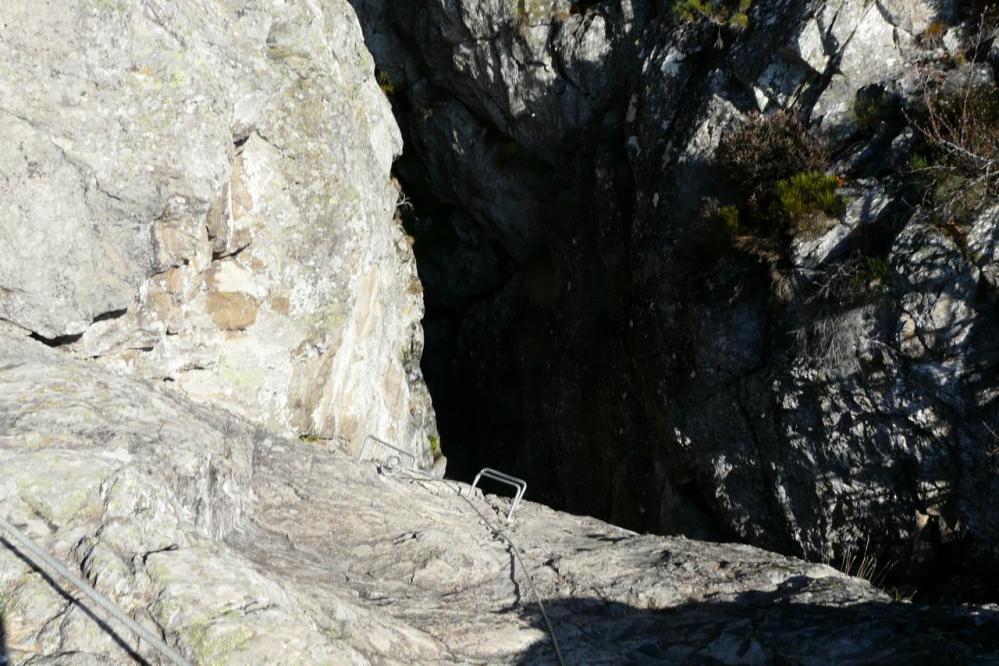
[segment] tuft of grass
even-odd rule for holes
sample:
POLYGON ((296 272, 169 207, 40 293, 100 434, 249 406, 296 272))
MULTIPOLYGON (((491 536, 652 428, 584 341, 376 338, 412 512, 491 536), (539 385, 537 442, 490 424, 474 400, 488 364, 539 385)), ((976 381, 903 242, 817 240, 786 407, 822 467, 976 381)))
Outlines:
POLYGON ((929 24, 917 38, 919 44, 925 47, 934 48, 941 46, 943 43, 943 38, 948 30, 948 26, 944 21, 936 20, 929 24))
POLYGON ((779 209, 784 219, 799 231, 814 231, 824 216, 839 217, 844 214, 846 207, 845 199, 837 193, 838 179, 820 172, 809 171, 799 173, 787 179, 779 181, 777 185, 779 209))
POLYGON ((390 97, 395 94, 396 88, 394 83, 388 73, 379 70, 376 77, 380 88, 387 97, 390 97))
POLYGON ((733 236, 739 235, 742 231, 739 208, 734 205, 721 205, 714 201, 707 201, 702 209, 701 216, 704 221, 717 225, 733 236))
POLYGON ((701 224, 695 228, 687 239, 687 248, 691 254, 700 258, 704 265, 712 264, 741 238, 747 235, 747 231, 743 229, 740 209, 734 205, 722 205, 716 198, 706 198, 701 201, 700 220, 701 224))
POLYGON ((429 438, 429 445, 430 449, 435 461, 443 457, 443 454, 439 437, 436 435, 431 435, 429 438))
POLYGON ((822 175, 828 162, 825 149, 795 117, 782 111, 765 116, 756 115, 724 132, 715 158, 727 186, 724 202, 706 198, 702 201, 700 237, 692 247, 709 257, 729 248, 768 266, 778 291, 784 293, 787 282, 780 266, 789 249, 788 236, 817 221, 816 211, 841 212, 842 200, 835 195, 837 179, 822 175), (826 192, 831 183, 832 197, 826 192))
POLYGON ((868 257, 865 261, 864 266, 868 284, 875 284, 883 288, 889 286, 891 281, 892 269, 890 264, 884 257, 868 257))
POLYGON ((918 172, 926 170, 930 167, 930 161, 925 155, 917 154, 912 156, 909 163, 909 170, 912 172, 918 172))
MULTIPOLYGON (((911 162, 912 174, 924 193, 923 207, 932 213, 938 226, 958 230, 975 219, 982 210, 999 196, 999 98, 991 82, 983 82, 972 74, 974 68, 966 68, 965 72, 927 74, 923 83, 921 99, 909 115, 922 141, 918 159, 911 162)), ((985 62, 995 47, 995 38, 999 31, 999 6, 991 0, 987 2, 970 1, 961 5, 961 13, 969 19, 977 17, 977 28, 970 31, 960 52, 954 55, 955 61, 985 62)))
POLYGON ((868 537, 865 541, 862 549, 855 550, 851 545, 844 551, 841 558, 839 569, 848 575, 864 579, 871 583, 875 588, 883 588, 888 577, 895 565, 895 561, 884 564, 880 564, 877 557, 870 549, 870 538, 868 537))
MULTIPOLYGON (((884 257, 876 255, 866 256, 861 253, 843 260, 818 269, 811 282, 811 293, 806 302, 811 303, 819 302, 834 303, 841 305, 860 301, 868 302, 890 292, 893 272, 890 264, 884 257)), ((806 338, 801 338, 805 343, 809 343, 808 337, 815 338, 820 336, 810 334, 816 332, 814 328, 810 330, 802 329, 806 338)))
POLYGON ((724 224, 725 229, 734 235, 739 233, 741 228, 740 217, 740 213, 738 207, 731 205, 727 205, 720 207, 717 213, 720 220, 724 224))
POLYGON ((845 297, 859 298, 873 296, 887 292, 891 285, 892 269, 889 262, 885 258, 878 256, 863 257, 856 264, 855 270, 849 276, 845 290, 845 297))
POLYGON ((720 142, 716 157, 722 169, 751 205, 756 204, 764 211, 774 196, 774 186, 779 181, 805 171, 822 171, 827 163, 827 154, 821 145, 794 116, 782 111, 768 116, 754 115, 746 122, 726 132, 720 142))
POLYGON ((706 21, 720 27, 727 27, 737 31, 742 31, 749 27, 749 20, 748 13, 752 6, 752 0, 675 0, 671 11, 677 20, 690 23, 706 21))

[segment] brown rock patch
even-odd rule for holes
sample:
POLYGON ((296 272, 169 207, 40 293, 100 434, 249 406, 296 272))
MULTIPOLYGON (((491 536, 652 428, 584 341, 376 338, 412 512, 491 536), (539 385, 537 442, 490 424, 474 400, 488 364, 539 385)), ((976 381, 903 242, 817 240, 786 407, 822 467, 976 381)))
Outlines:
POLYGON ((237 292, 212 292, 208 294, 206 308, 216 325, 222 330, 243 330, 255 323, 259 304, 254 298, 246 294, 237 292))

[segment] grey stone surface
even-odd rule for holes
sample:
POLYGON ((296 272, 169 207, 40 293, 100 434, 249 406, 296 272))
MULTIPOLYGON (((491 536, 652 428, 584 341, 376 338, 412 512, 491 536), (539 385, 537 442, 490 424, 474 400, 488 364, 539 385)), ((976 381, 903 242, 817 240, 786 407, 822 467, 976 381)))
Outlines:
POLYGON ((968 239, 968 248, 976 265, 981 269, 983 277, 993 287, 999 286, 999 219, 999 206, 984 211, 972 225, 968 239))
POLYGON ((829 260, 840 257, 847 250, 847 240, 864 224, 877 224, 894 199, 877 182, 859 182, 853 187, 838 193, 848 202, 842 219, 832 220, 829 228, 811 236, 802 235, 793 239, 791 247, 793 264, 798 268, 813 269, 829 260))
MULTIPOLYGON (((486 527, 508 504, 458 485, 385 476, 348 458, 366 432, 378 433, 414 452, 423 470, 441 473, 433 415, 420 370, 422 291, 388 171, 402 144, 354 14, 343 0, 274 3, 251 0, 80 0, 63 7, 13 0, 0 7, 0 134, 12 149, 0 157, 0 509, 26 532, 197 663, 551 663, 544 625, 512 549, 486 527)), ((761 246, 746 256, 713 254, 698 211, 703 198, 726 193, 713 156, 726 129, 755 111, 795 111, 844 155, 863 156, 890 145, 892 164, 905 163, 913 145, 892 122, 862 128, 851 113, 858 89, 889 84, 905 102, 912 62, 926 55, 913 33, 926 14, 887 2, 796 0, 756 4, 745 32, 700 23, 676 24, 653 2, 434 2, 424 5, 357 0, 359 13, 412 147, 399 168, 446 211, 419 219, 415 244, 433 242, 429 290, 449 312, 440 366, 461 366, 457 447, 474 443, 555 501, 647 530, 739 540, 855 570, 850 553, 865 552, 875 572, 989 574, 999 561, 995 427, 994 214, 983 214, 963 236, 910 208, 873 160, 841 159, 858 197, 797 275, 761 246), (854 262, 859 247, 883 263, 854 262), (834 299, 822 285, 846 286, 834 299)), ((997 660, 995 607, 918 608, 828 567, 742 545, 646 536, 527 503, 510 526, 572 664, 683 661, 728 663, 918 661, 947 654, 962 662, 997 660)), ((0 551, 0 598, 8 650, 26 663, 126 663, 128 657, 84 611, 7 549, 0 551)))
MULTIPOLYGON (((554 663, 553 651, 520 561, 486 524, 499 525, 510 500, 474 492, 465 484, 388 476, 320 446, 281 438, 218 408, 206 407, 146 381, 115 375, 5 332, 0 337, 0 442, 5 472, 0 486, 0 505, 8 518, 126 611, 197 664, 554 663)), ((733 664, 788 659, 805 663, 869 663, 870 659, 906 661, 942 651, 967 663, 999 657, 999 611, 983 607, 924 608, 895 602, 863 580, 848 577, 827 566, 779 556, 748 546, 646 536, 525 502, 504 530, 517 546, 549 614, 567 663, 694 661, 733 664)), ((70 602, 7 548, 0 550, 0 595, 7 647, 15 663, 131 663, 131 658, 83 611, 86 602, 70 602)), ((120 638, 154 664, 158 658, 116 626, 120 638)))
POLYGON ((15 0, 0 7, 0 135, 13 149, 0 158, 0 318, 118 371, 159 379, 200 400, 223 405, 278 431, 359 446, 368 426, 394 438, 422 458, 431 459, 430 438, 435 436, 432 409, 420 372, 422 299, 410 246, 394 216, 398 190, 390 184, 389 167, 402 149, 400 135, 375 76, 355 15, 345 1, 281 3, 186 0, 170 3, 81 0, 54 6, 15 0))
POLYGON ((880 0, 879 6, 890 22, 899 28, 913 35, 919 35, 924 32, 935 22, 946 23, 954 19, 955 10, 955 3, 949 0, 880 0))

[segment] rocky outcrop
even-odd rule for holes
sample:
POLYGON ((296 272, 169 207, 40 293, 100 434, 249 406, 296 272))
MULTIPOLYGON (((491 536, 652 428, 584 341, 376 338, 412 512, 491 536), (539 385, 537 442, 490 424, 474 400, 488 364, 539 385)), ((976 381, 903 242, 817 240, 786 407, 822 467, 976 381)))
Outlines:
MULTIPOLYGON (((307 442, 283 439, 236 415, 192 401, 154 381, 112 373, 8 332, 0 334, 0 448, 3 460, 3 515, 196 664, 323 663, 555 663, 552 646, 527 574, 542 599, 567 663, 619 663, 647 661, 853 663, 920 660, 946 653, 964 664, 999 659, 999 609, 964 607, 928 609, 892 600, 866 582, 825 567, 743 546, 639 535, 591 519, 562 514, 530 502, 522 503, 504 532, 522 552, 522 561, 492 529, 501 524, 509 502, 456 483, 385 473, 307 442)), ((132 663, 127 649, 155 664, 159 658, 113 622, 101 627, 102 612, 62 593, 11 547, 0 549, 0 608, 7 650, 15 663, 132 663)))
POLYGON ((393 83, 393 104, 412 152, 402 159, 398 173, 416 202, 411 221, 430 311, 426 369, 455 471, 501 460, 556 505, 659 532, 734 538, 815 559, 844 563, 849 552, 865 549, 902 579, 994 574, 999 569, 996 466, 995 293, 991 272, 994 213, 984 212, 964 231, 933 220, 907 173, 921 136, 913 121, 926 77, 975 78, 977 85, 994 86, 994 71, 960 63, 989 52, 989 42, 967 49, 975 24, 968 7, 945 2, 794 0, 752 3, 744 29, 707 20, 680 21, 665 2, 431 3, 424 12, 374 0, 354 1, 379 67, 393 83), (705 200, 731 201, 737 188, 717 159, 719 141, 731 128, 782 109, 799 118, 829 147, 829 171, 840 178, 846 211, 813 233, 792 234, 780 250, 722 248, 702 217, 705 200), (505 274, 470 273, 480 288, 472 298, 453 289, 468 265, 496 265, 496 254, 509 263, 505 274), (496 154, 515 158, 497 167, 496 154))
MULTIPOLYGON (((999 609, 988 606, 921 607, 902 602, 831 567, 742 545, 639 534, 527 502, 505 523, 508 501, 438 477, 443 463, 420 367, 422 296, 389 169, 402 144, 382 92, 393 97, 414 152, 399 165, 421 212, 408 222, 424 255, 436 345, 451 343, 474 381, 455 384, 464 434, 488 433, 484 444, 579 508, 667 531, 729 535, 829 560, 869 536, 861 573, 880 579, 874 557, 895 552, 907 568, 940 560, 941 545, 977 564, 994 560, 993 476, 981 461, 983 437, 970 415, 990 416, 989 359, 971 356, 992 331, 987 305, 995 272, 994 209, 983 211, 965 240, 939 233, 926 213, 899 214, 897 193, 860 152, 843 151, 856 200, 819 238, 794 239, 792 277, 804 284, 851 256, 863 230, 891 226, 883 249, 892 273, 891 290, 816 318, 801 284, 770 296, 772 271, 731 257, 709 264, 686 253, 720 133, 760 105, 805 105, 819 131, 842 141, 851 86, 896 75, 912 44, 892 33, 929 20, 918 10, 795 2, 756 8, 752 18, 768 30, 742 36, 670 24, 657 2, 569 2, 360 4, 369 39, 386 60, 377 78, 353 12, 343 0, 274 3, 251 0, 81 0, 56 9, 10 0, 0 10, 0 173, 0 410, 0 514, 193 663, 554 663, 557 637, 566 663, 920 661, 946 654, 964 662, 999 660, 999 609), (414 454, 419 472, 350 458, 366 432, 378 433, 414 454), (886 47, 889 32, 899 57, 865 73, 847 50, 886 47), (773 44, 797 44, 801 63, 773 44), (794 339, 803 324, 831 322, 794 339)), ((0 636, 15 664, 156 662, 160 658, 8 541, 0 551, 0 636)))
POLYGON ((409 245, 393 217, 398 193, 388 173, 402 145, 351 7, 342 1, 283 4, 186 0, 168 3, 76 2, 40 11, 34 2, 6 2, 0 12, 0 132, 10 148, 0 160, 0 199, 7 203, 0 221, 0 317, 38 339, 106 367, 162 381, 200 401, 222 405, 276 431, 357 447, 368 429, 387 434, 431 465, 435 422, 420 371, 422 298, 409 245))

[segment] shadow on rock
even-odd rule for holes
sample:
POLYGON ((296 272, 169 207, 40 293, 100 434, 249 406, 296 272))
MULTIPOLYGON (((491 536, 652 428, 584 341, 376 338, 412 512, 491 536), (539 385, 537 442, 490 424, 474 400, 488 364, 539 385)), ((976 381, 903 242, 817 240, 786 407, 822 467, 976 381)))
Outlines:
MULTIPOLYGON (((35 561, 16 546, 4 537, 0 537, 0 547, 8 550, 28 566, 30 570, 39 575, 64 600, 71 606, 75 606, 92 621, 96 624, 98 628, 108 636, 129 656, 132 663, 148 666, 149 662, 143 658, 129 642, 127 636, 120 635, 118 631, 100 617, 85 603, 79 599, 46 571, 40 568, 35 561)), ((8 657, 8 653, 5 612, 0 605, 0 666, 12 663, 8 657)))
MULTIPOLYGON (((999 607, 925 606, 887 601, 852 603, 849 598, 834 601, 843 605, 818 605, 812 599, 827 599, 836 579, 814 579, 802 576, 788 580, 773 592, 747 592, 730 600, 693 602, 666 609, 648 609, 592 598, 553 599, 544 604, 554 626, 566 664, 653 664, 676 663, 754 664, 866 664, 881 663, 936 664, 942 663, 999 664, 999 607)), ((517 664, 556 664, 550 640, 537 642, 520 657, 517 664)), ((524 609, 538 628, 545 631, 545 623, 535 603, 524 609)))
POLYGON ((7 647, 6 624, 6 620, 2 608, 0 608, 0 666, 7 666, 10 662, 8 656, 7 647))

